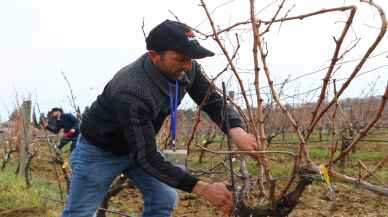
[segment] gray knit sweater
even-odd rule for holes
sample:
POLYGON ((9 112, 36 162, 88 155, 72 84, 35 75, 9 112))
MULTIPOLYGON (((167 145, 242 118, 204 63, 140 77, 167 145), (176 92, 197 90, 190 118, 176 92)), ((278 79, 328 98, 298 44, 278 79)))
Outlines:
MULTIPOLYGON (((130 160, 143 168, 149 174, 171 186, 185 191, 191 192, 198 179, 190 174, 166 161, 158 151, 155 140, 155 136, 159 131, 164 120, 170 113, 169 101, 169 81, 154 67, 146 53, 134 62, 121 69, 105 87, 102 93, 86 112, 82 115, 81 133, 90 143, 116 155, 129 155, 130 160)), ((184 78, 179 81, 179 98, 182 99, 187 92, 197 104, 201 103, 211 85, 204 75, 199 64, 194 60, 192 70, 186 72, 184 78)), ((209 98, 203 109, 218 126, 225 132, 225 124, 222 120, 222 98, 213 88, 209 98)), ((241 121, 238 113, 229 106, 229 123, 231 128, 241 126, 241 121)), ((170 84, 175 86, 175 82, 170 84)))

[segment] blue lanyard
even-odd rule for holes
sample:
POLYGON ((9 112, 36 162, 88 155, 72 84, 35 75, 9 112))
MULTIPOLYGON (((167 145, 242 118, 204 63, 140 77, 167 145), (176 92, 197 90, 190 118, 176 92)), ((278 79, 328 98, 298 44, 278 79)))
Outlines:
POLYGON ((175 86, 175 94, 174 96, 172 92, 173 86, 169 84, 169 97, 170 101, 171 117, 170 132, 171 130, 172 141, 173 149, 176 150, 176 132, 177 112, 179 96, 179 83, 176 79, 175 86))

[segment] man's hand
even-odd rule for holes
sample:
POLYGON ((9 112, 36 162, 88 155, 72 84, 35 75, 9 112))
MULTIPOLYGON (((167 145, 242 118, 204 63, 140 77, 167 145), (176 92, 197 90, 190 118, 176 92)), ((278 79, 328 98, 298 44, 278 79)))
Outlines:
POLYGON ((74 130, 76 129, 70 129, 68 132, 64 133, 63 137, 66 139, 68 139, 73 138, 76 131, 74 130))
MULTIPOLYGON (((241 128, 237 127, 238 128, 232 128, 229 130, 229 134, 231 137, 233 141, 238 147, 239 150, 242 151, 257 151, 258 145, 255 138, 252 134, 247 133, 246 131, 241 128)), ((256 159, 259 159, 259 155, 257 154, 252 154, 251 156, 256 159)))
POLYGON ((226 185, 223 183, 206 183, 202 181, 198 181, 196 185, 194 187, 193 192, 202 197, 203 197, 209 201, 216 207, 221 210, 224 214, 229 215, 233 210, 233 193, 227 189, 226 185))
POLYGON ((48 124, 47 122, 42 120, 40 124, 42 128, 46 129, 45 128, 49 125, 48 124))

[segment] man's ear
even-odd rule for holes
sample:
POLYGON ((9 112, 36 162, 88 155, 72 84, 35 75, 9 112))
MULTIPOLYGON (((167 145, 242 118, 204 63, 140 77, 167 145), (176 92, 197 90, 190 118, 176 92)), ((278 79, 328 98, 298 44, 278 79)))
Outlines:
POLYGON ((159 58, 160 60, 160 54, 159 54, 154 50, 149 50, 148 53, 150 58, 153 63, 155 63, 159 58))

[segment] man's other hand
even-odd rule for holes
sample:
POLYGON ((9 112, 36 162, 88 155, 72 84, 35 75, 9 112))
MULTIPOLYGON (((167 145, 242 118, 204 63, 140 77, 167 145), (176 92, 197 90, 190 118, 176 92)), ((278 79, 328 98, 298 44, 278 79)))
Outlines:
POLYGON ((203 197, 209 201, 216 207, 224 213, 224 214, 229 215, 233 210, 233 193, 229 190, 227 188, 225 184, 226 183, 207 183, 202 181, 198 181, 193 190, 193 192, 202 197, 203 197))
POLYGON ((68 131, 69 132, 64 133, 63 137, 66 139, 68 139, 73 138, 76 131, 74 130, 76 129, 72 129, 68 131))
POLYGON ((48 125, 49 124, 45 121, 41 121, 41 124, 40 122, 41 127, 45 129, 48 125))

